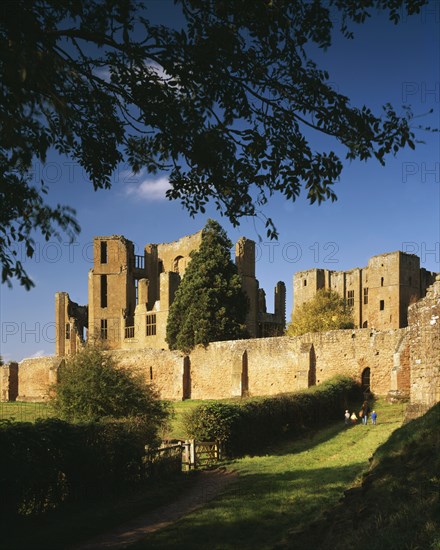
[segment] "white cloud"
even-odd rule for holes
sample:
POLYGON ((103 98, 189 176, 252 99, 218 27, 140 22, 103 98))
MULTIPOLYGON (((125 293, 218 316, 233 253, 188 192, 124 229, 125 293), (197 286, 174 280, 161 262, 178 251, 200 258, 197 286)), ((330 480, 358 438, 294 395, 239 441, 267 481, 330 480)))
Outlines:
POLYGON ((161 177, 157 179, 146 179, 138 185, 129 185, 126 190, 127 194, 143 200, 152 201, 164 200, 166 198, 165 194, 167 190, 171 188, 168 177, 161 177))
POLYGON ((45 356, 46 354, 44 350, 39 350, 34 353, 34 354, 29 357, 32 358, 36 358, 45 356))

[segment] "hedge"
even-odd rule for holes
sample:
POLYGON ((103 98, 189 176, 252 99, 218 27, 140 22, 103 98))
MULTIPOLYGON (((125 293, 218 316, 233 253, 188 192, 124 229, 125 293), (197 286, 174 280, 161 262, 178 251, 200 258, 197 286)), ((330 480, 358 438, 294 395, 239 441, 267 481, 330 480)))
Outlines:
POLYGON ((339 376, 322 384, 297 393, 254 399, 240 403, 215 402, 201 405, 185 415, 185 426, 188 436, 203 441, 220 440, 229 455, 238 455, 258 450, 267 443, 274 441, 287 434, 294 435, 311 428, 322 426, 337 419, 343 419, 345 409, 352 403, 362 403, 363 397, 361 386, 350 378, 339 376))
POLYGON ((13 423, 6 421, 0 422, 0 514, 2 518, 20 515, 37 515, 59 507, 64 502, 79 501, 90 499, 125 490, 148 478, 149 469, 145 459, 146 455, 145 445, 149 443, 146 436, 147 431, 135 421, 127 422, 108 422, 81 424, 72 424, 56 419, 45 419, 30 423, 13 423))

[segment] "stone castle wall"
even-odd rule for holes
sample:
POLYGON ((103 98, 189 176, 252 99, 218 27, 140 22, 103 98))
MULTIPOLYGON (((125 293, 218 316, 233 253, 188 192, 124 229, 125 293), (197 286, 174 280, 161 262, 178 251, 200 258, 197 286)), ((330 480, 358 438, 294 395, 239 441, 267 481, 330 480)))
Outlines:
POLYGON ((429 407, 440 401, 440 275, 438 275, 436 281, 428 290, 426 297, 410 307, 408 313, 410 342, 411 404, 429 407))
POLYGON ((15 362, 11 362, 0 366, 0 401, 15 401, 17 397, 18 393, 18 364, 15 362))
MULTIPOLYGON (((211 343, 207 348, 197 348, 188 356, 165 350, 115 350, 111 352, 121 367, 140 373, 146 381, 156 386, 162 398, 177 400, 185 398, 200 399, 217 399, 250 395, 272 395, 285 392, 293 392, 324 381, 338 374, 346 374, 360 381, 365 368, 371 368, 371 390, 380 395, 385 395, 392 389, 397 389, 403 394, 409 395, 409 384, 403 382, 409 379, 409 364, 401 352, 401 361, 396 363, 396 355, 407 335, 406 328, 397 331, 375 332, 365 329, 358 329, 306 335, 299 337, 279 337, 211 343), (393 376, 393 368, 399 376, 393 376)), ((19 400, 40 400, 46 398, 49 385, 56 380, 56 371, 63 359, 53 357, 25 359, 19 366, 19 400)))
POLYGON ((57 375, 58 369, 63 362, 63 358, 52 356, 47 357, 42 357, 25 359, 19 363, 18 372, 18 394, 17 401, 29 401, 33 402, 46 401, 48 398, 50 385, 57 383, 57 375))
MULTIPOLYGON (((365 371, 369 368, 371 390, 378 395, 396 397, 410 397, 411 403, 426 408, 440 401, 440 275, 428 291, 426 297, 409 308, 409 327, 378 332, 370 329, 343 330, 303 335, 299 337, 276 337, 211 343, 207 348, 197 348, 188 356, 172 351, 153 349, 111 351, 120 366, 141 374, 147 382, 154 384, 162 398, 176 400, 187 399, 216 399, 245 396, 270 395, 295 391, 320 383, 338 374, 345 374, 361 382, 365 371)), ((18 367, 18 401, 40 401, 47 398, 49 386, 57 380, 57 372, 64 359, 59 357, 44 357, 23 360, 18 367)), ((16 377, 13 365, 0 366, 0 398, 4 401, 17 394, 17 388, 11 387, 16 377)))

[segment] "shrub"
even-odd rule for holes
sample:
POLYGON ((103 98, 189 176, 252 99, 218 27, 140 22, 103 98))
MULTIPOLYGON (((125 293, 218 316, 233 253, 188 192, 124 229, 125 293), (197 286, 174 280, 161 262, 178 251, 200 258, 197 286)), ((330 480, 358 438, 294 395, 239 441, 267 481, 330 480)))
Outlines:
MULTIPOLYGON (((156 392, 152 386, 147 384, 139 377, 130 372, 118 368, 112 356, 94 347, 86 347, 81 352, 70 358, 60 370, 58 383, 52 386, 50 403, 56 416, 70 422, 94 422, 109 418, 113 419, 130 418, 141 416, 149 420, 151 429, 157 430, 167 422, 169 414, 169 405, 159 400, 156 392)), ((145 422, 139 422, 146 429, 145 422)))
POLYGON ((218 440, 224 443, 228 443, 231 434, 235 433, 237 426, 240 421, 240 409, 237 405, 218 402, 203 404, 185 414, 183 418, 183 422, 188 436, 199 441, 211 441, 218 440))
POLYGON ((145 445, 155 445, 155 432, 150 433, 151 439, 146 439, 146 431, 139 418, 122 421, 79 424, 71 424, 58 419, 38 420, 34 423, 14 423, 6 421, 0 423, 0 495, 0 514, 2 518, 18 515, 38 515, 57 508, 64 502, 79 501, 101 497, 107 494, 122 491, 148 478, 149 472, 145 459, 145 445))
POLYGON ((350 378, 338 377, 322 384, 297 393, 254 399, 241 403, 232 403, 216 402, 200 405, 187 414, 184 421, 188 436, 204 441, 218 439, 225 445, 226 451, 230 454, 240 454, 254 451, 286 434, 293 435, 307 429, 320 426, 341 417, 341 411, 345 410, 350 402, 361 402, 363 398, 360 385, 350 378))

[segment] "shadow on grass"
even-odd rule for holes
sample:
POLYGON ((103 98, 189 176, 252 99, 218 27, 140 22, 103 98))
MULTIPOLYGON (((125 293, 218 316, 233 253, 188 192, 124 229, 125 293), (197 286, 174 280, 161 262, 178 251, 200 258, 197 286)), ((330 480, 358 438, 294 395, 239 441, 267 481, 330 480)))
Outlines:
POLYGON ((236 549, 271 548, 294 526, 306 526, 326 509, 332 507, 342 495, 344 490, 365 467, 365 463, 355 463, 343 467, 288 471, 271 474, 258 473, 245 475, 227 490, 222 497, 212 502, 194 514, 190 514, 167 529, 153 534, 129 547, 137 550, 150 548, 159 549, 203 549, 207 548, 236 549))
POLYGON ((306 429, 296 434, 286 434, 285 439, 276 440, 264 446, 260 449, 245 453, 239 456, 247 456, 256 457, 269 455, 274 456, 280 456, 307 451, 332 439, 343 432, 348 431, 356 427, 356 425, 351 425, 347 426, 342 422, 337 422, 322 428, 306 429))
POLYGON ((176 493, 187 491, 194 485, 198 472, 191 472, 167 479, 158 479, 135 489, 118 494, 97 495, 90 489, 90 497, 87 501, 66 504, 59 509, 38 517, 19 517, 5 522, 4 518, 0 518, 0 527, 2 535, 0 541, 0 550, 23 550, 28 548, 46 550, 57 550, 64 549, 113 528, 119 524, 174 500, 176 493))

